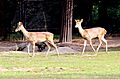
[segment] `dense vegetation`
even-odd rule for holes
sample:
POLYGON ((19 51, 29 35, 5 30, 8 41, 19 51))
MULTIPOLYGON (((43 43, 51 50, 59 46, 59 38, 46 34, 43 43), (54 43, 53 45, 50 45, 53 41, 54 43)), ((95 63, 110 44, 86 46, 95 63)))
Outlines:
MULTIPOLYGON (((99 26, 103 27, 107 29, 109 34, 118 33, 120 33, 120 18, 120 0, 109 0, 111 1, 103 0, 74 0, 73 11, 73 27, 74 25, 74 19, 79 18, 79 19, 81 18, 85 19, 85 22, 83 23, 83 27, 86 28, 97 26, 99 26)), ((21 1, 23 0, 6 0, 2 1, 2 0, 0 2, 0 24, 1 30, 0 28, 1 34, 0 32, 0 37, 4 37, 3 38, 4 41, 10 34, 14 32, 15 27, 16 23, 20 20, 25 21, 23 22, 27 21, 23 15, 22 16, 22 12, 25 12, 23 7, 23 3, 30 4, 31 4, 32 1, 33 3, 37 1, 27 0, 21 1), (16 14, 17 10, 19 10, 17 14, 18 17, 15 19, 16 14)), ((52 0, 38 0, 37 4, 38 3, 43 3, 41 4, 44 10, 46 16, 48 29, 50 29, 47 31, 50 31, 56 34, 60 34, 61 31, 60 31, 62 19, 62 7, 66 5, 62 5, 62 1, 67 1, 65 0, 58 0, 60 1, 52 0)), ((34 9, 31 5, 31 7, 29 7, 29 11, 33 10, 34 9)), ((44 23, 43 23, 44 19, 41 19, 43 24, 41 25, 44 27, 44 23)), ((32 14, 29 13, 29 15, 30 15, 34 15, 34 11, 32 14)), ((76 33, 76 30, 73 30, 73 33, 76 33)), ((30 28, 33 28, 31 25, 30 28)), ((28 14, 26 14, 27 16, 28 16, 28 14)), ((30 20, 29 17, 28 19, 30 20)), ((35 22, 34 24, 36 24, 35 22)))

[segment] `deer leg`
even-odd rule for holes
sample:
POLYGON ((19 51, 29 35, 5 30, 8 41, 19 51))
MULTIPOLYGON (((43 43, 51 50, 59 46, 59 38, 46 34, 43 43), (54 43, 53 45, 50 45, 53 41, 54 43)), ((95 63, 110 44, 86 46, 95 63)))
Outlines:
POLYGON ((82 53, 83 56, 87 43, 87 40, 84 40, 84 45, 82 53))
POLYGON ((30 45, 30 44, 29 42, 27 46, 28 50, 28 54, 30 55, 30 49, 29 51, 30 45))
POLYGON ((35 55, 35 43, 32 43, 32 48, 33 52, 32 57, 36 56, 35 55))
POLYGON ((108 50, 107 41, 104 37, 102 39, 104 43, 105 41, 106 47, 106 53, 108 50))
POLYGON ((47 58, 49 52, 51 48, 49 44, 46 42, 44 43, 47 45, 48 49, 46 55, 47 58))
POLYGON ((99 42, 100 42, 97 48, 97 53, 99 51, 99 47, 100 48, 102 43, 101 38, 99 38, 99 42))
POLYGON ((92 41, 90 39, 90 45, 92 48, 95 53, 95 50, 92 44, 92 41))
POLYGON ((55 42, 50 42, 50 45, 51 43, 54 48, 55 48, 58 55, 59 57, 59 53, 57 47, 54 43, 55 42))

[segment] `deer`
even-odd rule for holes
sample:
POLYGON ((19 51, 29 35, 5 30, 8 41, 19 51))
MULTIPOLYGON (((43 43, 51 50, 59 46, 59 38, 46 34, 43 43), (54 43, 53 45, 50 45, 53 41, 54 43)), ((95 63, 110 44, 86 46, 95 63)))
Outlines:
MULTIPOLYGON (((104 28, 100 27, 95 27, 87 29, 83 29, 81 25, 83 21, 83 19, 79 20, 78 18, 76 21, 75 19, 75 24, 76 22, 75 28, 78 28, 79 32, 84 40, 84 46, 82 51, 82 55, 83 55, 87 44, 87 41, 89 41, 89 43, 94 52, 98 52, 100 47, 101 47, 103 41, 106 45, 106 53, 108 51, 107 40, 106 41, 105 36, 107 32, 104 28), (99 44, 96 50, 95 49, 93 46, 92 42, 92 38, 93 40, 94 38, 98 38, 99 42, 99 44)), ((97 55, 97 54, 98 53, 94 54, 97 55)))
POLYGON ((59 53, 57 47, 54 43, 53 38, 54 38, 54 34, 50 32, 28 32, 24 27, 22 22, 18 22, 17 27, 15 30, 15 32, 21 31, 23 34, 25 38, 28 43, 27 48, 28 46, 28 53, 30 56, 29 49, 30 45, 32 45, 32 53, 33 51, 32 56, 33 58, 35 55, 34 51, 35 53, 35 44, 39 42, 43 42, 47 45, 48 49, 46 54, 46 58, 51 48, 52 45, 54 48, 55 48, 58 55, 59 57, 59 53))

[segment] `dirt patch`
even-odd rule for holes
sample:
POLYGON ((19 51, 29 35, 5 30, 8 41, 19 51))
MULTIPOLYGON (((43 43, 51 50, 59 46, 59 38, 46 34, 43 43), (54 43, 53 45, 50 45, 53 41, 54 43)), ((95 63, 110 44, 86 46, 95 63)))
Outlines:
MULTIPOLYGON (((82 51, 83 45, 83 39, 73 39, 72 43, 57 43, 58 49, 59 51, 64 53, 67 52, 75 52, 82 51)), ((0 41, 0 52, 5 51, 15 51, 16 49, 16 45, 21 44, 19 43, 24 43, 22 42, 16 42, 4 41, 0 41)), ((120 47, 120 37, 110 37, 106 39, 108 40, 108 46, 109 48, 120 47)), ((96 48, 99 43, 97 39, 93 39, 95 40, 92 40, 94 47, 96 48)), ((86 51, 92 51, 91 47, 90 47, 88 43, 87 46, 86 51)), ((103 44, 100 49, 100 50, 105 49, 105 44, 103 44)), ((46 51, 48 49, 46 48, 42 51, 46 51)), ((23 50, 27 52, 27 47, 26 50, 23 50)), ((54 53, 54 51, 56 50, 52 49, 54 53)), ((37 48, 36 51, 38 50, 37 48)), ((25 44, 26 46, 26 43, 25 44)))
POLYGON ((32 71, 34 69, 32 68, 14 68, 10 69, 4 68, 0 68, 0 72, 4 72, 13 71, 32 71))

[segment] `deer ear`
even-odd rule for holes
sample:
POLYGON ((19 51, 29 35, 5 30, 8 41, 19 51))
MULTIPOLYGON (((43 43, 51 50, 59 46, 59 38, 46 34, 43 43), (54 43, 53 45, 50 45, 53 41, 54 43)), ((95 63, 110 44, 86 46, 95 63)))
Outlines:
POLYGON ((76 18, 75 21, 76 22, 77 22, 76 18))
POLYGON ((81 22, 83 22, 83 19, 81 19, 81 22))
POLYGON ((80 22, 80 20, 78 19, 76 19, 75 22, 80 22))
POLYGON ((20 22, 17 24, 21 25, 24 23, 20 22))

